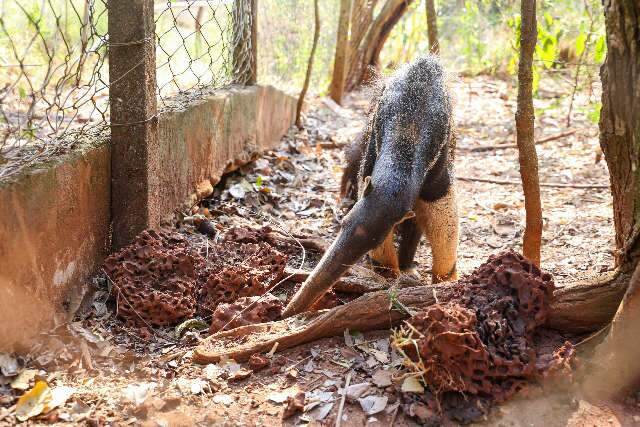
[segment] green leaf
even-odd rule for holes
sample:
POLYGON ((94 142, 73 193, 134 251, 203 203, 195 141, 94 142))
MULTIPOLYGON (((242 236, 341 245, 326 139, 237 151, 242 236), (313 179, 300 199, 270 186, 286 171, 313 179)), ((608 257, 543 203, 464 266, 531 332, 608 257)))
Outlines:
POLYGON ((577 58, 578 57, 580 57, 584 51, 586 46, 586 34, 584 33, 580 33, 576 39, 575 44, 575 49, 577 58))
POLYGON ((26 91, 23 87, 19 87, 18 89, 19 95, 21 99, 25 99, 27 95, 26 96, 26 91))
POLYGON ((606 42, 605 37, 604 35, 600 35, 596 41, 595 46, 594 59, 596 63, 602 63, 604 60, 606 52, 606 42))
POLYGON ((602 106, 602 102, 598 102, 594 104, 593 103, 592 109, 587 114, 588 119, 594 124, 598 124, 600 119, 600 114, 602 106))
POLYGON ((256 186, 260 188, 263 184, 263 180, 262 176, 258 175, 255 182, 256 186))

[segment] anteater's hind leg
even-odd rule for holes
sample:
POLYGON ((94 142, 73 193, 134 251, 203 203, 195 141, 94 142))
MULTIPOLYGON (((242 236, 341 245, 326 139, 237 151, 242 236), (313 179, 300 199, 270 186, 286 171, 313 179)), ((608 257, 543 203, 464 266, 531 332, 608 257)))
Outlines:
POLYGON ((394 244, 394 230, 392 229, 381 244, 370 252, 371 259, 384 268, 387 272, 392 274, 397 277, 400 271, 397 253, 394 244))
POLYGON ((428 202, 421 199, 417 202, 416 211, 416 218, 431 245, 433 261, 432 270, 433 283, 457 279, 456 263, 457 259, 458 233, 458 216, 455 187, 451 185, 447 193, 442 197, 434 201, 428 202))

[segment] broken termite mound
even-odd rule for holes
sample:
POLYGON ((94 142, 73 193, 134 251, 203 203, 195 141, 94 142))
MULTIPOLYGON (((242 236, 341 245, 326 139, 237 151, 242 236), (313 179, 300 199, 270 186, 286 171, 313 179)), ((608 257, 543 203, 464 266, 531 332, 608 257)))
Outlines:
POLYGON ((288 256, 277 249, 276 244, 268 238, 268 229, 255 229, 235 227, 228 230, 217 243, 207 239, 204 245, 195 245, 190 236, 172 231, 145 230, 132 243, 107 258, 104 265, 104 270, 112 284, 111 291, 117 315, 132 327, 143 328, 173 325, 195 316, 213 317, 214 331, 220 330, 219 322, 228 317, 229 312, 235 312, 234 326, 278 319, 282 310, 271 298, 248 311, 237 310, 238 305, 245 307, 247 301, 254 302, 250 298, 264 295, 271 286, 283 278, 288 256))
POLYGON ((575 352, 570 342, 551 349, 537 347, 533 334, 545 324, 552 311, 554 286, 551 276, 515 252, 506 252, 492 257, 472 273, 455 282, 372 292, 344 305, 320 312, 310 312, 275 322, 242 326, 232 330, 218 332, 207 339, 194 351, 194 360, 203 363, 215 362, 228 357, 242 362, 255 353, 270 351, 275 345, 281 350, 322 338, 341 334, 346 329, 362 331, 387 328, 405 322, 394 334, 395 347, 403 354, 408 373, 421 379, 426 386, 425 394, 411 399, 418 399, 437 413, 442 413, 448 402, 456 401, 455 407, 461 409, 463 402, 469 402, 469 410, 456 417, 462 421, 476 418, 474 414, 484 414, 491 404, 505 400, 529 384, 544 378, 563 376, 570 380, 575 352))
POLYGON ((549 312, 554 286, 551 276, 521 256, 511 251, 492 257, 470 275, 460 279, 446 299, 428 307, 412 316, 395 334, 394 343, 407 359, 407 366, 437 391, 454 391, 475 394, 483 393, 500 402, 518 391, 527 381, 537 376, 536 355, 533 333, 545 323, 549 312))

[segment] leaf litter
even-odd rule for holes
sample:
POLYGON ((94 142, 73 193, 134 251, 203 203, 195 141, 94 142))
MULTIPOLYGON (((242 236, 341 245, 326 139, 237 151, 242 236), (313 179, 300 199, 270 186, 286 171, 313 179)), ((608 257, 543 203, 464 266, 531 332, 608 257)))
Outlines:
MULTIPOLYGON (((257 355, 270 361, 259 372, 228 360, 202 367, 192 364, 189 349, 207 334, 201 323, 210 321, 204 316, 185 319, 177 331, 171 326, 132 327, 116 319, 110 300, 110 282, 100 275, 94 281, 97 288, 90 314, 69 326, 60 327, 30 350, 24 364, 12 355, 0 354, 0 374, 10 380, 0 383, 1 390, 11 390, 0 401, 0 417, 16 417, 19 396, 30 396, 23 386, 35 387, 38 378, 50 378, 51 389, 74 390, 46 420, 59 423, 83 418, 96 424, 168 419, 168 414, 179 413, 184 423, 243 419, 262 424, 297 423, 314 420, 332 423, 336 418, 341 390, 348 372, 353 375, 342 419, 354 423, 389 422, 402 406, 396 421, 407 424, 430 419, 435 415, 419 401, 400 404, 402 390, 421 394, 424 389, 416 376, 402 376, 399 370, 402 359, 390 345, 388 333, 345 331, 344 339, 330 338, 272 355, 257 355), (281 420, 289 403, 292 408, 286 421, 281 420), (298 373, 291 377, 291 366, 298 373)), ((289 132, 281 147, 223 179, 211 198, 188 212, 176 229, 206 253, 232 227, 270 227, 291 236, 312 236, 328 242, 336 235, 347 203, 337 199, 342 157, 341 150, 320 148, 327 141, 338 147, 348 143, 361 127, 367 103, 362 93, 351 94, 338 116, 323 102, 315 102, 308 114, 307 130, 289 132)), ((611 197, 608 191, 581 189, 564 191, 542 188, 545 215, 543 264, 559 284, 612 268, 613 228, 611 221, 611 197), (604 248, 599 251, 583 251, 584 247, 604 248)), ((519 180, 516 150, 474 151, 470 149, 513 141, 514 96, 495 96, 515 93, 510 83, 484 76, 456 81, 458 140, 457 171, 459 176, 519 180)), ((459 182, 461 229, 459 271, 468 273, 497 249, 518 249, 523 231, 523 198, 519 187, 467 180, 459 182)), ((573 127, 578 131, 562 139, 539 145, 541 181, 603 184, 608 180, 606 164, 593 162, 598 145, 596 128, 577 110, 573 127)), ((546 108, 538 117, 538 138, 565 131, 553 117, 562 115, 561 109, 546 108)), ((319 254, 296 247, 286 264, 309 271, 319 259, 319 254)), ((416 258, 420 275, 429 278, 431 259, 428 247, 421 245, 416 258)), ((46 396, 33 400, 33 407, 45 409, 46 396)), ((337 304, 349 301, 345 295, 336 294, 337 304)), ((290 294, 295 288, 281 290, 290 294)))

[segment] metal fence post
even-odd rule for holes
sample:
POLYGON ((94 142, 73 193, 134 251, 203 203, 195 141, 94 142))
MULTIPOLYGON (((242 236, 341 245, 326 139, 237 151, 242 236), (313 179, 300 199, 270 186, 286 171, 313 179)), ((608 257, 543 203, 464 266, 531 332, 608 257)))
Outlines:
POLYGON ((141 231, 151 225, 150 199, 152 191, 150 183, 158 144, 156 85, 154 0, 108 0, 109 63, 111 140, 111 170, 112 178, 111 209, 113 229, 112 247, 116 249, 126 245, 141 231))
POLYGON ((232 59, 233 73, 233 83, 237 84, 254 85, 257 81, 257 20, 258 0, 235 0, 233 11, 233 55, 232 59))

